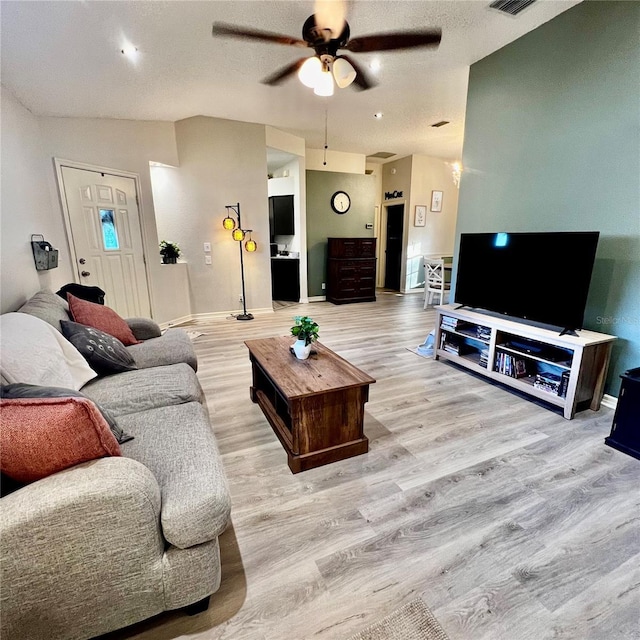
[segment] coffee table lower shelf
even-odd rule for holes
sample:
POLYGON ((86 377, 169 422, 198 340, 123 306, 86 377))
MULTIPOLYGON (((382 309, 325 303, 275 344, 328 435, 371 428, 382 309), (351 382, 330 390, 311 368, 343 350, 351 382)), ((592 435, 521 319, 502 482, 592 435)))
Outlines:
MULTIPOLYGON (((299 421, 293 421, 291 431, 263 390, 251 387, 250 394, 252 401, 258 404, 281 443, 287 454, 289 468, 293 473, 297 473, 366 453, 368 452, 368 439, 362 432, 363 415, 358 424, 339 424, 328 425, 317 420, 322 411, 318 412, 318 400, 327 407, 335 406, 346 408, 338 396, 344 396, 344 392, 333 392, 319 397, 313 396, 314 409, 307 413, 304 409, 310 409, 309 403, 302 403, 299 421), (334 435, 329 438, 331 445, 300 452, 300 440, 317 447, 319 443, 318 435, 324 433, 325 437, 328 431, 334 435), (300 434, 303 428, 309 428, 313 433, 300 434), (357 438, 344 440, 350 436, 355 430, 357 438)), ((363 402, 359 403, 362 387, 351 390, 351 407, 354 400, 360 405, 363 414, 365 398, 363 402)), ((304 450, 310 448, 302 444, 304 450)), ((349 404, 349 398, 344 400, 349 404)))

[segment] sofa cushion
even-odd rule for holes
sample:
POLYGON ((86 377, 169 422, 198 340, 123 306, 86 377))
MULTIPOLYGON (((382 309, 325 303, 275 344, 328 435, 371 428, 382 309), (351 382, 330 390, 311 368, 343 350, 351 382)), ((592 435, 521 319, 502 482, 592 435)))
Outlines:
POLYGON ((128 351, 133 357, 138 368, 146 368, 181 363, 187 363, 195 372, 197 368, 197 357, 191 340, 186 332, 179 328, 170 328, 162 336, 146 340, 140 344, 127 347, 128 351))
POLYGON ((105 456, 120 456, 120 448, 107 423, 93 403, 88 398, 25 398, 0 401, 0 414, 2 425, 0 432, 0 467, 3 473, 20 482, 32 482, 77 464, 105 456))
POLYGON ((67 302, 49 290, 45 289, 35 294, 23 305, 18 309, 18 312, 28 314, 39 318, 52 326, 59 331, 61 331, 60 321, 70 319, 69 306, 67 302))
POLYGON ((74 346, 49 324, 38 317, 22 313, 9 313, 0 315, 0 371, 4 380, 9 383, 21 382, 38 385, 63 387, 78 390, 87 382, 97 375, 74 346))
POLYGON ((82 393, 104 407, 115 415, 120 423, 120 416, 150 409, 196 401, 201 403, 204 399, 202 389, 194 371, 185 363, 132 371, 93 380, 82 388, 82 393))
MULTIPOLYGON (((81 393, 71 389, 17 383, 0 387, 0 398, 5 399, 30 398, 53 398, 68 397, 87 398, 81 393)), ((124 433, 113 415, 103 407, 94 402, 95 406, 104 418, 109 426, 111 431, 120 445, 134 438, 131 435, 124 433)))
POLYGON ((228 523, 230 511, 230 498, 221 458, 212 429, 203 407, 198 403, 191 403, 151 410, 120 417, 120 423, 124 429, 135 436, 134 440, 122 446, 123 455, 139 461, 152 471, 160 487, 162 499, 161 522, 165 539, 176 547, 183 549, 212 540, 224 531, 228 523))
POLYGON ((61 321, 62 334, 74 345, 87 361, 90 367, 100 375, 106 375, 133 370, 137 368, 133 357, 120 340, 100 330, 71 321, 61 321))
POLYGON ((71 315, 74 321, 85 325, 93 327, 115 337, 125 345, 133 345, 139 342, 134 336, 131 330, 125 320, 109 307, 84 300, 76 297, 69 293, 67 296, 71 315))

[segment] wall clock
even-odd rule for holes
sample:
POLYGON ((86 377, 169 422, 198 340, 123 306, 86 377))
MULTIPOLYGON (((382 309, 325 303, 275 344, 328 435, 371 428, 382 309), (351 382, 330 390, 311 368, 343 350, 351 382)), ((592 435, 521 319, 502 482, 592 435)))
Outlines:
POLYGON ((338 214, 345 214, 349 209, 351 205, 351 201, 349 195, 344 191, 337 191, 332 195, 331 200, 331 206, 334 211, 338 214))

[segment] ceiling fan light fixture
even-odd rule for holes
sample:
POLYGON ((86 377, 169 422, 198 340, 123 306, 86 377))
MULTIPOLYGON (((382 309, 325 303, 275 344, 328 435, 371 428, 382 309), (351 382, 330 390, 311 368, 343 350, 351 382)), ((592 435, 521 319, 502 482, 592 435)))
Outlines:
POLYGON ((326 71, 321 71, 317 81, 314 87, 314 92, 316 95, 326 97, 334 95, 334 84, 333 77, 331 72, 328 68, 326 71))
POLYGON ((337 57, 334 61, 332 66, 333 68, 333 75, 337 86, 342 89, 347 87, 352 84, 356 77, 356 72, 352 65, 345 59, 341 57, 337 57))
POLYGON ((298 77, 302 84, 310 88, 314 88, 320 79, 319 77, 322 72, 322 63, 317 56, 312 56, 303 63, 298 72, 298 77))

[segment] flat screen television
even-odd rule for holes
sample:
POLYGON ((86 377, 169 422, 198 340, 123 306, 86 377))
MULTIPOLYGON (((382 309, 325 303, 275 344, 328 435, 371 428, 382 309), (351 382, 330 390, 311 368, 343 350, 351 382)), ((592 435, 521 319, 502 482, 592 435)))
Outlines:
POLYGON ((571 331, 581 328, 586 304, 599 236, 599 232, 534 232, 530 233, 461 233, 454 302, 467 307, 476 308, 557 327, 571 331))

